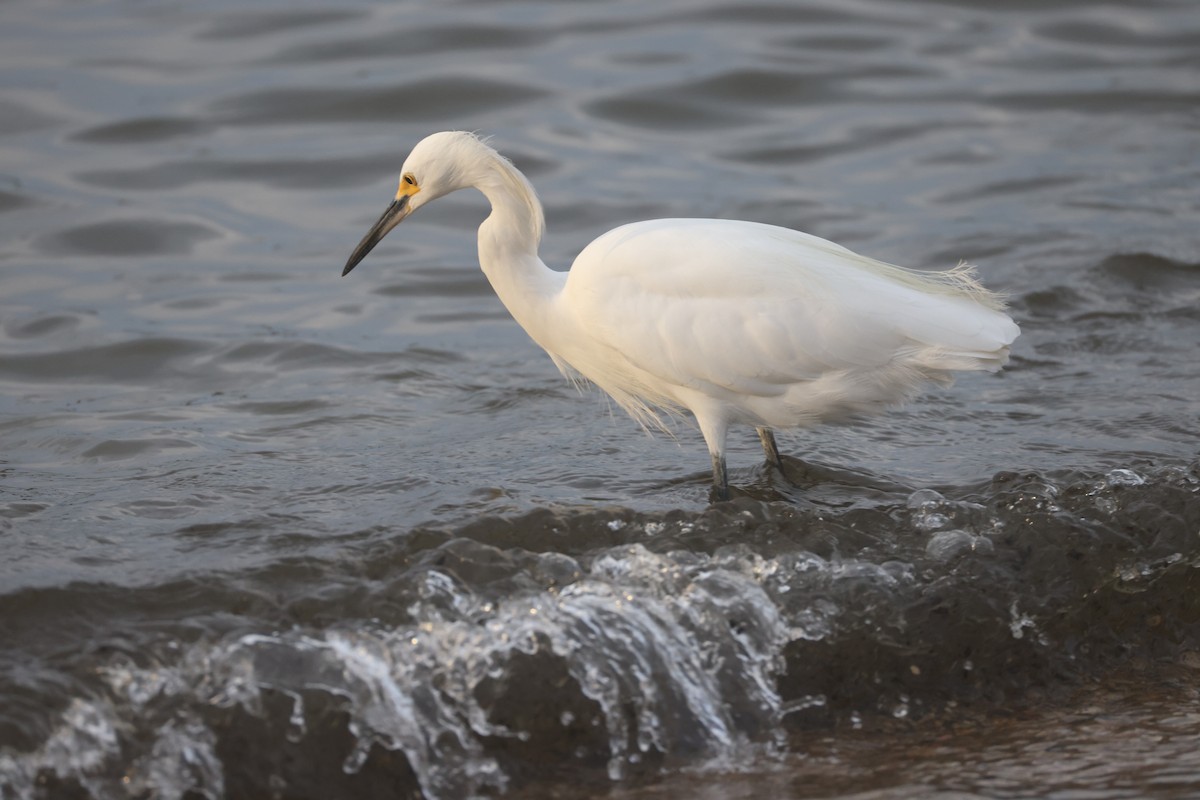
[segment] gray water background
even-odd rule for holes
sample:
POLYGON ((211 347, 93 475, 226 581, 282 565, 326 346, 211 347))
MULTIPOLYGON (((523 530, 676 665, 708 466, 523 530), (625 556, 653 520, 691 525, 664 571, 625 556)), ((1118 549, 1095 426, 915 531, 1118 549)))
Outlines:
MULTIPOLYGON (((805 641, 883 642, 877 609, 944 581, 969 594, 959 558, 978 558, 1001 641, 1042 648, 1018 681, 971 697, 1004 708, 1053 673, 1163 657, 1176 664, 1197 642, 1185 598, 1195 587, 1200 324, 1200 8, 1194 2, 969 2, 219 3, 174 4, 9 2, 0 11, 0 727, 0 791, 19 798, 70 788, 100 798, 155 784, 163 797, 302 791, 294 771, 239 756, 230 722, 204 716, 212 708, 266 720, 265 742, 305 738, 272 724, 259 693, 296 698, 320 685, 337 636, 367 637, 385 652, 423 625, 449 625, 429 672, 383 682, 417 694, 460 673, 437 665, 508 649, 462 638, 461 619, 506 621, 538 586, 643 593, 672 624, 702 614, 697 642, 716 642, 731 603, 770 611, 757 637, 731 639, 725 679, 647 667, 662 695, 638 703, 636 687, 608 696, 580 675, 673 649, 660 642, 595 643, 567 624, 528 633, 532 674, 574 680, 606 735, 567 754, 496 753, 499 735, 470 712, 504 716, 478 680, 440 706, 440 723, 465 743, 454 757, 391 730, 344 684, 328 690, 346 699, 350 741, 310 785, 318 797, 402 752, 413 784, 432 797, 528 786, 561 769, 597 769, 599 787, 665 752, 667 768, 805 753, 795 731, 945 707, 943 686, 850 688, 835 673, 881 675, 879 650, 849 647, 849 667, 793 650, 805 641), (1023 333, 1005 373, 967 376, 884 418, 787 436, 790 482, 765 469, 752 430, 731 436, 731 479, 743 491, 729 510, 709 509, 707 455, 694 429, 651 438, 595 394, 575 392, 509 317, 476 267, 474 229, 487 212, 479 195, 455 194, 407 221, 349 278, 338 277, 348 252, 391 197, 403 155, 424 135, 443 128, 481 131, 531 177, 547 208, 544 260, 562 270, 591 238, 621 223, 660 216, 738 217, 799 228, 891 262, 931 269, 976 262, 987 286, 1007 293, 1023 333), (1068 603, 1116 580, 1143 581, 1166 612, 1169 648, 1112 623, 1118 658, 1069 650, 1112 619, 1108 606, 1038 640, 1068 603), (1077 528, 1096 532, 1097 564, 1064 577, 1077 528), (639 570, 680 571, 693 581, 649 583, 639 570), (282 675, 261 664, 273 647, 291 654, 282 675), (810 568, 825 594, 794 600, 810 568), (138 695, 150 672, 176 688, 138 695), (185 745, 209 755, 183 770, 185 745), (808 699, 823 715, 798 725, 808 699), (866 588, 842 589, 847 568, 866 588), (683 721, 657 729, 654 713, 683 721)), ((966 636, 901 616, 940 659, 966 636)), ((561 722, 560 709, 524 721, 534 740, 561 722)), ((1089 788, 1121 797, 1121 781, 1102 773, 1089 788)), ((1193 682, 1170 682, 1194 705, 1193 682)))

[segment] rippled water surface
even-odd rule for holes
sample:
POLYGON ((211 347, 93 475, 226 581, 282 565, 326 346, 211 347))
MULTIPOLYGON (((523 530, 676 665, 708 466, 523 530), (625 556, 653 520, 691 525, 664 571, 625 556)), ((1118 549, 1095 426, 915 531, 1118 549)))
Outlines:
POLYGON ((732 2, 78 3, 14 0, 0 10, 0 798, 655 797, 1193 797, 1200 793, 1200 376, 1200 7, 1193 2, 732 2), (349 252, 392 195, 403 155, 424 135, 445 128, 483 131, 531 177, 547 208, 546 261, 563 270, 586 242, 617 224, 658 216, 736 217, 800 228, 888 261, 933 269, 971 260, 988 286, 1006 292, 1023 333, 1003 374, 966 376, 883 418, 788 436, 787 480, 765 468, 752 430, 730 437, 734 501, 710 505, 707 452, 693 428, 651 438, 594 394, 573 390, 501 307, 475 262, 474 229, 487 212, 482 197, 456 194, 412 218, 347 279, 338 277, 349 252))

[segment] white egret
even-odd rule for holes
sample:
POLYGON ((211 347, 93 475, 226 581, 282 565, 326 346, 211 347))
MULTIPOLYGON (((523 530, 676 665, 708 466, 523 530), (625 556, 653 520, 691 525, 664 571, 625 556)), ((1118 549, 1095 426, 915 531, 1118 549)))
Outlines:
POLYGON ((349 273, 394 227, 421 206, 453 191, 473 187, 485 194, 492 210, 478 230, 479 264, 504 306, 567 378, 592 381, 643 426, 664 427, 660 413, 691 412, 708 446, 717 497, 729 498, 725 453, 727 430, 735 423, 755 426, 770 464, 783 469, 772 429, 805 426, 881 409, 908 399, 924 382, 946 382, 952 370, 999 370, 1019 332, 999 297, 980 285, 967 265, 943 272, 918 272, 879 262, 812 235, 760 223, 713 219, 662 219, 628 224, 602 235, 581 252, 568 272, 551 271, 537 255, 544 224, 543 209, 529 181, 507 160, 471 132, 441 132, 421 140, 405 161, 395 199, 351 254, 342 275, 349 273))

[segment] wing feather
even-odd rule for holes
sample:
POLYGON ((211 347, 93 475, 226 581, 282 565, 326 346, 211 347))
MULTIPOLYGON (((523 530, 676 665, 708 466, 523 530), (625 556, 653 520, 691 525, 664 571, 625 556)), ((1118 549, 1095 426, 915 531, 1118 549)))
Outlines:
POLYGON ((1001 364, 1018 329, 969 273, 919 273, 875 262, 820 238, 769 225, 723 220, 655 220, 621 227, 597 239, 577 257, 563 290, 564 313, 577 327, 580 346, 555 354, 625 404, 621 392, 668 407, 679 396, 668 387, 699 391, 715 396, 777 398, 832 375, 881 375, 899 362, 918 370, 995 368, 1001 364))

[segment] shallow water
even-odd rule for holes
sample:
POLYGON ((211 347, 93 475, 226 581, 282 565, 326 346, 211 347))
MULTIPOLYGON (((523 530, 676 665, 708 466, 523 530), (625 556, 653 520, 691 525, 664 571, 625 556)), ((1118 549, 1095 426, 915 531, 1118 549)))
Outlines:
POLYGON ((28 0, 0 9, 0 798, 265 797, 524 795, 898 797, 1189 797, 1200 791, 1196 689, 1200 576, 1200 229, 1200 10, 1192 1, 1119 3, 817 2, 262 4, 77 4, 28 0), (786 437, 788 480, 765 469, 753 430, 730 437, 734 502, 709 506, 707 457, 699 434, 681 423, 675 439, 647 436, 595 394, 575 392, 508 316, 475 264, 474 228, 487 212, 481 198, 455 195, 413 217, 346 280, 338 277, 349 251, 390 198, 403 154, 426 133, 451 127, 483 131, 533 179, 547 208, 546 260, 562 270, 590 238, 622 222, 658 216, 738 217, 800 228, 896 263, 931 268, 972 260, 988 286, 1007 292, 1023 333, 1003 374, 966 376, 883 418, 786 437))

